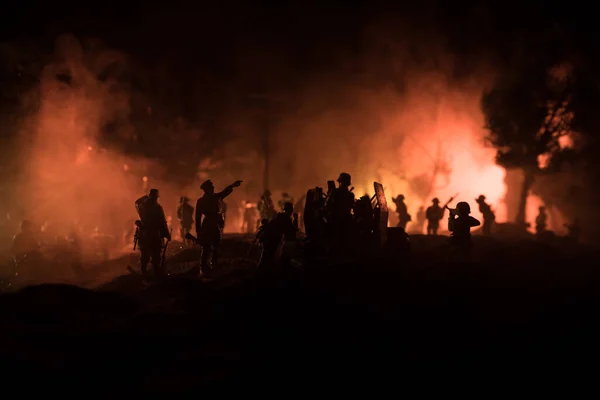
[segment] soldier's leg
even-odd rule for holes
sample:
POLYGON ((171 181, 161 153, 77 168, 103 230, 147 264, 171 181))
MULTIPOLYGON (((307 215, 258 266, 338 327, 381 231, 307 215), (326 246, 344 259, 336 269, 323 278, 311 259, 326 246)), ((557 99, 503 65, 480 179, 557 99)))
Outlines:
POLYGON ((154 245, 153 247, 152 245, 151 255, 153 270, 155 276, 159 277, 163 275, 163 272, 161 262, 161 252, 162 248, 158 245, 154 245))
POLYGON ((140 261, 141 269, 142 273, 146 273, 147 269, 147 266, 149 262, 151 257, 149 252, 148 249, 141 248, 140 251, 141 255, 140 257, 140 261))
POLYGON ((203 270, 210 269, 211 267, 210 262, 212 250, 212 242, 209 237, 205 237, 202 242, 201 251, 202 249, 201 260, 201 267, 203 270))
POLYGON ((220 248, 222 236, 222 233, 219 229, 218 234, 216 231, 215 233, 215 237, 213 242, 212 251, 212 262, 213 266, 216 266, 217 264, 220 253, 220 248))
POLYGON ((258 267, 262 269, 267 269, 271 268, 274 264, 275 260, 275 254, 277 250, 277 246, 272 243, 267 242, 262 244, 261 249, 261 255, 258 267))

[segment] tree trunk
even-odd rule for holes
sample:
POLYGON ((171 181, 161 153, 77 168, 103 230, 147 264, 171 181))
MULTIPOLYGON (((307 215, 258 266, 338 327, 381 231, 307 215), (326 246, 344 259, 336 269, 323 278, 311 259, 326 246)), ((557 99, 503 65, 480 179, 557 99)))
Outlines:
POLYGON ((520 197, 518 211, 515 222, 519 225, 525 226, 526 222, 526 212, 527 200, 533 184, 534 180, 534 173, 530 170, 527 169, 523 170, 524 176, 520 197))

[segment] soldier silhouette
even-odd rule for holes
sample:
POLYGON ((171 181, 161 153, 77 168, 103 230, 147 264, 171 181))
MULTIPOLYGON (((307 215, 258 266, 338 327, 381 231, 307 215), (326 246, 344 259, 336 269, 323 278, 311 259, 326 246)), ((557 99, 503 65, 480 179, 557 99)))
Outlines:
POLYGON ((492 226, 495 221, 495 215, 491 208, 491 206, 485 202, 485 195, 481 195, 475 200, 479 206, 479 210, 483 217, 482 232, 484 236, 491 236, 491 232, 492 226))
POLYGON ((420 206, 417 213, 417 228, 416 228, 418 233, 421 234, 423 233, 423 229, 426 219, 426 214, 425 210, 423 206, 420 206))
POLYGON ((243 218, 242 227, 242 233, 254 233, 257 225, 257 221, 260 221, 257 210, 254 204, 248 201, 244 201, 244 206, 243 218))
POLYGON ((538 208, 539 212, 536 218, 535 223, 535 228, 536 234, 539 234, 544 232, 547 228, 547 220, 546 207, 542 206, 538 208))
POLYGON ((399 194, 396 198, 392 198, 392 199, 396 206, 396 212, 398 215, 399 221, 397 226, 402 228, 406 231, 406 224, 412 220, 412 216, 408 213, 406 204, 404 203, 405 197, 403 194, 399 194))
MULTIPOLYGON (((197 200, 196 207, 196 228, 197 238, 200 242, 202 248, 201 267, 204 272, 208 272, 217 263, 224 224, 223 212, 222 207, 224 199, 231 194, 234 188, 240 186, 243 181, 237 181, 227 187, 221 192, 215 193, 215 189, 211 180, 207 180, 201 185, 204 195, 197 200)), ((196 268, 193 272, 200 273, 200 268, 196 268)))
POLYGON ((265 224, 260 237, 262 250, 259 264, 259 268, 270 268, 277 264, 276 255, 283 239, 287 242, 295 241, 298 228, 298 216, 294 211, 293 203, 287 201, 283 207, 283 212, 278 213, 272 220, 265 224))
POLYGON ((193 218, 194 208, 189 203, 189 198, 182 196, 180 199, 180 204, 177 210, 177 216, 179 220, 180 224, 180 234, 183 241, 185 241, 186 234, 189 234, 192 227, 193 222, 193 218))
POLYGON ((166 218, 162 206, 158 203, 159 193, 158 189, 151 189, 148 196, 144 196, 143 198, 136 201, 136 205, 141 221, 141 225, 139 241, 139 246, 141 254, 140 263, 141 261, 141 270, 144 275, 147 271, 147 266, 150 261, 152 263, 154 275, 158 278, 162 277, 164 273, 161 262, 161 250, 163 246, 163 237, 171 241, 171 236, 168 227, 166 218))
POLYGON ((451 232, 450 243, 457 248, 462 250, 469 251, 472 247, 472 243, 470 229, 480 225, 480 221, 469 215, 471 214, 470 205, 466 202, 459 202, 454 210, 450 209, 450 213, 448 219, 448 230, 451 232))
POLYGON ((435 197, 432 201, 432 206, 428 207, 426 211, 426 218, 428 222, 427 229, 427 235, 436 235, 439 228, 439 224, 444 214, 444 209, 439 206, 439 199, 435 197))
POLYGON ((339 186, 333 189, 328 200, 326 208, 330 217, 330 237, 333 251, 340 251, 348 244, 353 222, 352 216, 352 212, 355 202, 355 198, 354 193, 350 190, 351 182, 351 176, 347 173, 341 173, 337 180, 339 186))
POLYGON ((348 220, 352 215, 352 211, 355 201, 354 193, 350 191, 351 181, 351 176, 347 173, 341 173, 337 180, 339 186, 332 191, 328 203, 328 207, 332 217, 335 220, 348 220))

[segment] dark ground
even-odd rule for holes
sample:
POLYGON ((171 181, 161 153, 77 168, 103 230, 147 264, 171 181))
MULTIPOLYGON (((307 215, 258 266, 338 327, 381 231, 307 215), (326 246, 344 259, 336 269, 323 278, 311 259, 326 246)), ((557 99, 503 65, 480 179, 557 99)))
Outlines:
MULTIPOLYGON (((448 383, 470 386, 493 382, 501 388, 540 381, 546 382, 556 375, 563 379, 569 374, 596 366, 600 301, 598 255, 593 251, 566 245, 550 245, 527 240, 510 243, 477 237, 475 254, 470 262, 454 262, 443 237, 434 238, 412 237, 414 254, 409 263, 375 261, 368 264, 315 265, 269 274, 258 274, 248 263, 224 261, 211 279, 197 280, 173 279, 162 285, 143 285, 139 276, 123 275, 93 291, 63 284, 29 287, 0 297, 0 351, 6 385, 37 390, 40 384, 47 390, 57 387, 78 393, 103 390, 181 392, 217 387, 243 391, 285 388, 287 395, 306 388, 318 394, 320 390, 387 390, 448 390, 448 383)), ((249 244, 238 237, 225 240, 225 256, 242 258, 249 244)))

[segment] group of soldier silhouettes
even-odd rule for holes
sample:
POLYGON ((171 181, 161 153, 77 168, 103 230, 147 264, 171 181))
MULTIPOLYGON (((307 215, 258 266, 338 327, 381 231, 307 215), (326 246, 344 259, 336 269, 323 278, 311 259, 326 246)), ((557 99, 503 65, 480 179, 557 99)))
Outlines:
MULTIPOLYGON (((338 186, 331 180, 326 193, 320 186, 309 190, 295 206, 291 197, 285 193, 279 203, 280 213, 276 209, 269 190, 263 193, 257 206, 260 217, 257 228, 256 238, 262 249, 259 267, 268 268, 276 264, 282 242, 296 242, 300 224, 297 209, 302 211, 302 226, 305 231, 307 245, 314 249, 329 254, 343 253, 359 242, 371 238, 376 230, 377 205, 373 206, 373 197, 366 195, 356 199, 351 186, 351 175, 342 172, 337 179, 338 186)), ((200 265, 191 270, 192 274, 208 273, 217 264, 225 220, 225 199, 243 181, 237 181, 216 193, 212 181, 208 180, 200 186, 205 194, 197 200, 195 209, 189 203, 189 199, 182 197, 177 212, 179 219, 182 239, 193 241, 201 247, 202 253, 200 265), (196 220, 196 237, 189 234, 196 220)), ((426 220, 426 231, 428 235, 437 235, 446 210, 449 210, 447 230, 451 233, 450 242, 455 248, 467 251, 472 248, 470 229, 481 225, 483 236, 490 236, 496 216, 483 194, 475 199, 483 218, 483 223, 471 216, 471 207, 466 201, 458 202, 455 209, 447 208, 453 197, 442 207, 438 198, 434 198, 427 210, 420 206, 417 218, 417 228, 421 233, 426 220)), ((164 258, 161 254, 165 240, 170 241, 171 237, 164 211, 158 202, 159 192, 153 188, 148 194, 135 202, 139 218, 136 238, 141 254, 141 271, 145 274, 151 261, 155 275, 161 277, 164 273, 164 258)), ((393 198, 398 216, 398 226, 404 230, 412 218, 407 209, 404 194, 393 198)), ((536 219, 536 233, 546 230, 545 207, 540 207, 540 212, 536 219)), ((254 231, 255 220, 251 212, 245 212, 243 224, 246 232, 254 231)), ((577 224, 567 226, 571 235, 576 234, 577 224)))
MULTIPOLYGON (((437 235, 441 221, 447 208, 447 204, 441 207, 439 198, 434 198, 431 205, 426 210, 421 206, 418 210, 415 232, 422 233, 425 221, 427 221, 427 225, 426 229, 427 235, 437 235)), ((483 217, 482 233, 486 236, 490 236, 492 228, 496 218, 491 206, 485 202, 485 196, 481 195, 474 201, 479 205, 479 210, 483 217)), ((412 221, 412 217, 408 212, 407 206, 405 203, 405 197, 402 193, 392 199, 396 207, 396 212, 398 216, 398 222, 397 226, 405 230, 408 223, 412 221)), ((460 208, 467 208, 461 204, 460 208)), ((470 205, 468 208, 470 215, 470 205)), ((448 203, 454 199, 453 197, 448 203)))

